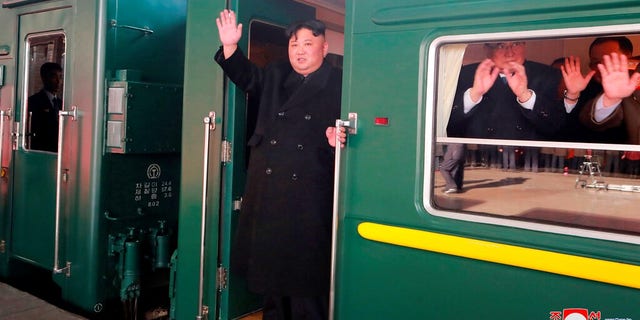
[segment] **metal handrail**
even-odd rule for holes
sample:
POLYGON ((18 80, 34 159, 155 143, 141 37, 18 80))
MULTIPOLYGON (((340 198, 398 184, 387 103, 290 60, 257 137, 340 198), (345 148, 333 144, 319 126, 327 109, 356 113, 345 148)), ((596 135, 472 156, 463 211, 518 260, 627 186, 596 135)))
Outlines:
POLYGON ((53 273, 56 274, 65 273, 66 277, 70 277, 70 273, 71 263, 67 261, 64 268, 60 268, 59 263, 60 222, 61 202, 61 186, 63 177, 62 168, 62 162, 64 129, 65 117, 72 117, 72 121, 77 119, 77 107, 72 105, 71 110, 60 110, 59 113, 58 147, 56 177, 56 196, 55 219, 54 260, 53 273))
POLYGON ((199 277, 198 298, 198 313, 196 317, 197 320, 202 320, 205 313, 205 309, 203 305, 204 289, 204 277, 205 245, 207 200, 209 164, 210 132, 216 129, 215 121, 216 114, 212 111, 208 116, 203 119, 204 125, 204 130, 203 173, 201 221, 201 232, 199 277))
POLYGON ((335 137, 334 182, 333 204, 332 223, 332 236, 331 259, 331 276, 330 283, 329 314, 329 320, 334 320, 335 302, 335 293, 337 250, 337 236, 339 216, 339 195, 341 159, 341 153, 342 145, 338 134, 341 128, 345 127, 348 134, 357 134, 357 113, 349 113, 349 120, 336 119, 335 126, 336 133, 335 137))

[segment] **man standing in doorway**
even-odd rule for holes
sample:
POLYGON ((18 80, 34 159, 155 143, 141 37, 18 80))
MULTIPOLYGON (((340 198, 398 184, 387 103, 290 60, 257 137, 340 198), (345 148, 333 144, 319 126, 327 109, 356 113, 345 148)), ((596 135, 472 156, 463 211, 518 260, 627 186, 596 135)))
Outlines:
POLYGON ((265 295, 263 319, 307 319, 322 320, 328 317, 330 274, 333 179, 333 150, 327 140, 328 130, 340 116, 341 90, 341 71, 330 66, 324 59, 328 52, 324 24, 316 19, 292 24, 286 31, 289 62, 273 63, 262 69, 251 63, 237 46, 242 34, 242 24, 237 24, 235 13, 225 9, 216 20, 222 46, 214 58, 237 87, 259 99, 258 116, 255 132, 249 140, 250 154, 245 194, 232 255, 236 270, 246 272, 250 291, 265 295))

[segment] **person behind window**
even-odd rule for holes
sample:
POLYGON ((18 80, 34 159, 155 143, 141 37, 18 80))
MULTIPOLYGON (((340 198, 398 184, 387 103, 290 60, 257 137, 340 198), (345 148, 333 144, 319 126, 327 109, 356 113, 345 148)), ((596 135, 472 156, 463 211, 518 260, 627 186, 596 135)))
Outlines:
POLYGON ((465 144, 451 143, 446 145, 446 151, 444 155, 442 163, 440 165, 439 169, 442 176, 445 181, 445 187, 442 193, 449 194, 462 192, 463 187, 465 156, 466 151, 465 144))
MULTIPOLYGON (((242 34, 242 24, 237 24, 235 13, 224 9, 216 20, 222 46, 215 55, 215 60, 230 79, 242 90, 259 98, 257 125, 248 143, 251 149, 245 192, 232 254, 232 268, 246 274, 250 291, 266 296, 262 319, 327 319, 330 279, 334 152, 327 140, 335 142, 335 129, 330 129, 340 115, 342 70, 333 67, 324 59, 328 52, 324 24, 317 20, 295 23, 287 28, 289 62, 272 63, 263 69, 252 64, 237 46, 242 34)), ((344 131, 338 136, 344 141, 344 131)))
POLYGON ((29 125, 30 131, 28 135, 30 143, 29 148, 36 150, 40 150, 53 152, 57 152, 58 136, 58 113, 62 108, 62 99, 59 92, 62 81, 62 68, 58 63, 48 62, 42 65, 40 69, 40 76, 42 81, 43 87, 40 91, 28 98, 27 106, 30 120, 29 125))
MULTIPOLYGON (((465 66, 461 70, 456 93, 447 129, 448 135, 478 138, 530 140, 542 140, 552 137, 564 125, 565 113, 562 102, 557 96, 557 89, 561 79, 560 71, 546 65, 526 60, 526 43, 521 41, 485 43, 486 54, 488 58, 479 63, 465 66)), ((516 163, 514 146, 505 146, 503 152, 503 170, 514 170, 516 163)))
POLYGON ((636 89, 640 76, 635 70, 635 65, 629 70, 629 58, 632 54, 633 48, 631 41, 625 37, 606 37, 595 39, 590 46, 589 51, 591 70, 585 75, 581 74, 579 58, 569 57, 563 67, 564 82, 567 87, 566 95, 576 101, 575 108, 572 113, 577 115, 579 123, 588 130, 580 132, 584 141, 606 143, 625 143, 636 144, 640 143, 640 112, 638 111, 640 94, 636 89))

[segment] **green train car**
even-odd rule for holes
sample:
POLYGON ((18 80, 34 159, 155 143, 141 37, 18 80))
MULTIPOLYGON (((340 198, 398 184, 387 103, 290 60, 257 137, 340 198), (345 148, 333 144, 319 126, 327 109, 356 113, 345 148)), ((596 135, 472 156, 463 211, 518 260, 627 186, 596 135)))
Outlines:
POLYGON ((0 12, 0 75, 2 187, 0 206, 0 276, 8 282, 54 302, 68 305, 93 315, 132 314, 155 299, 168 301, 171 256, 176 247, 180 177, 182 102, 186 6, 183 1, 20 1, 2 1, 0 12), (38 98, 45 86, 61 101, 61 107, 43 104, 38 98), (47 70, 45 78, 41 77, 41 70, 47 70))
POLYGON ((342 118, 335 122, 349 131, 346 147, 336 150, 336 172, 331 319, 640 319, 640 242, 638 146, 624 141, 593 142, 585 137, 537 139, 470 137, 446 134, 461 68, 484 60, 490 48, 526 50, 527 60, 550 66, 558 57, 579 56, 584 74, 590 65, 590 44, 599 37, 626 37, 635 46, 628 68, 636 68, 640 51, 640 4, 636 1, 559 1, 289 0, 192 0, 188 1, 98 0, 4 0, 0 12, 0 162, 0 276, 10 282, 42 289, 26 280, 45 278, 58 300, 97 318, 141 316, 159 307, 169 319, 238 319, 261 308, 261 300, 247 291, 245 281, 230 264, 231 241, 241 207, 247 158, 246 139, 252 128, 251 100, 227 80, 212 58, 219 46, 214 18, 225 8, 233 9, 245 27, 240 46, 257 65, 285 57, 287 42, 281 30, 293 20, 317 18, 327 23, 331 62, 343 68, 342 118), (39 89, 37 67, 46 60, 63 65, 63 103, 57 152, 33 150, 27 99, 39 89), (447 144, 467 145, 463 192, 444 194, 444 179, 438 171, 447 144), (502 166, 502 157, 512 155, 516 167, 502 166))

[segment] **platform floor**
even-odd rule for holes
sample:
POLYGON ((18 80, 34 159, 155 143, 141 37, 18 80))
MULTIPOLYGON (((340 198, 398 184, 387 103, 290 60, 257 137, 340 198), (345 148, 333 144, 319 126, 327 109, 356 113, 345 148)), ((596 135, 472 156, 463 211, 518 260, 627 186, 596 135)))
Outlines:
POLYGON ((500 169, 480 168, 467 168, 464 173, 464 185, 461 193, 451 194, 443 194, 444 180, 439 172, 435 173, 434 185, 435 191, 434 203, 436 207, 457 211, 503 216, 532 221, 547 222, 554 224, 581 227, 597 230, 610 231, 636 235, 640 234, 640 215, 638 215, 638 204, 640 200, 640 179, 635 176, 609 176, 605 174, 597 178, 608 186, 627 186, 635 192, 576 186, 576 178, 585 179, 587 183, 591 183, 590 176, 573 173, 568 174, 549 172, 504 171, 500 169))
POLYGON ((75 315, 54 306, 41 299, 14 288, 4 283, 0 283, 0 320, 80 320, 85 318, 75 315))

